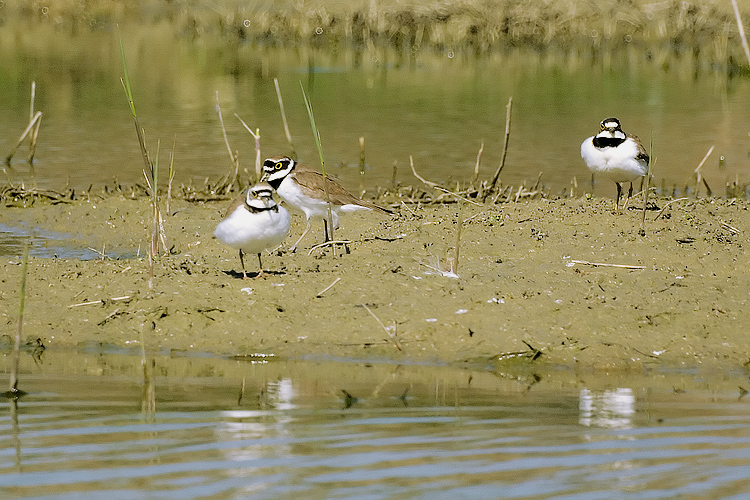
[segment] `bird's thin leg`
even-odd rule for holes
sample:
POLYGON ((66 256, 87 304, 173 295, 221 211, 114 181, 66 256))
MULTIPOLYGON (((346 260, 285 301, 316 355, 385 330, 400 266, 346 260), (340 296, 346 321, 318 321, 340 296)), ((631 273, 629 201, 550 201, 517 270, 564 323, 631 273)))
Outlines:
POLYGON ((256 276, 256 278, 263 276, 264 273, 261 258, 261 253, 258 253, 259 271, 259 272, 256 276))
POLYGON ((243 251, 240 248, 239 252, 239 256, 241 264, 243 275, 243 279, 247 279, 247 275, 245 270, 244 261, 243 251))
POLYGON ((292 247, 290 248, 290 252, 294 253, 301 240, 303 239, 309 230, 311 226, 311 222, 309 218, 308 217, 306 227, 302 234, 292 247))
POLYGON ((325 219, 323 220, 324 224, 325 242, 328 242, 329 240, 329 236, 327 220, 325 219))
POLYGON ((620 183, 618 182, 616 182, 617 189, 616 206, 616 210, 618 210, 620 209, 619 205, 619 201, 621 197, 622 191, 622 187, 620 183))
POLYGON ((623 207, 623 209, 624 211, 627 207, 632 196, 633 190, 633 184, 631 181, 630 186, 627 198, 623 207))

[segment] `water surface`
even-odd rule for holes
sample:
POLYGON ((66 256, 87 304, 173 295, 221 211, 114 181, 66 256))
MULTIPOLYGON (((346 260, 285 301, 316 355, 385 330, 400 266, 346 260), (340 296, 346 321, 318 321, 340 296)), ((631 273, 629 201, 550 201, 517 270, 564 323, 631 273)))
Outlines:
MULTIPOLYGON (((230 162, 217 116, 217 91, 232 149, 238 150, 242 168, 254 169, 254 142, 233 114, 260 130, 263 156, 288 154, 273 79, 279 80, 297 153, 302 161, 316 166, 318 158, 299 86, 305 86, 311 98, 328 168, 353 191, 389 186, 394 179, 399 183, 416 184, 408 165, 411 154, 419 173, 441 183, 470 181, 480 146, 484 142, 480 178, 488 178, 500 163, 508 99, 513 98, 512 130, 503 181, 507 184, 533 183, 541 172, 542 182, 557 194, 577 180, 579 195, 589 189, 590 176, 579 155, 580 142, 597 132, 601 118, 619 116, 626 131, 639 135, 647 145, 653 140, 655 185, 683 188, 710 146, 716 147, 702 171, 714 191, 723 194, 726 181, 747 182, 746 170, 750 145, 750 87, 746 78, 730 78, 718 68, 702 67, 693 59, 659 54, 649 59, 642 50, 624 51, 598 61, 572 53, 541 54, 523 50, 487 56, 419 53, 402 56, 383 50, 329 52, 308 48, 276 49, 242 45, 229 47, 178 39, 168 30, 123 29, 122 34, 138 114, 153 156, 160 139, 161 165, 168 165, 168 153, 174 147, 177 183, 199 182, 230 172, 230 162), (368 169, 363 179, 358 169, 360 137, 365 137, 368 169)), ((8 173, 11 180, 56 188, 69 184, 83 189, 116 179, 129 182, 142 182, 142 163, 130 112, 120 81, 123 74, 116 33, 97 32, 71 36, 37 26, 0 32, 3 54, 0 64, 0 151, 9 150, 28 121, 30 82, 37 81, 36 108, 44 113, 34 171, 25 164, 26 149, 20 149, 8 173)), ((594 188, 597 195, 614 196, 614 185, 603 181, 594 188)))
POLYGON ((518 377, 484 368, 466 370, 442 367, 276 360, 267 364, 205 358, 155 357, 153 370, 154 412, 142 410, 146 397, 140 357, 103 353, 96 348, 87 353, 45 352, 37 363, 24 356, 21 387, 31 393, 16 404, 3 401, 0 444, 0 493, 9 498, 384 498, 740 498, 750 495, 747 466, 750 456, 750 418, 737 387, 745 378, 722 373, 715 377, 675 372, 612 376, 560 373, 518 377))

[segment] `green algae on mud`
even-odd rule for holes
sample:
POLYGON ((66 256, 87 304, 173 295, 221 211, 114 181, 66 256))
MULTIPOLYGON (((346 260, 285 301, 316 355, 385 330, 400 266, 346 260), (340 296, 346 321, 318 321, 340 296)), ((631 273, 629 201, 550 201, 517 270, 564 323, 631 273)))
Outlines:
MULTIPOLYGON (((498 205, 465 205, 458 279, 439 274, 454 246, 460 208, 456 204, 404 206, 393 217, 361 212, 345 216, 337 238, 350 240, 350 252, 335 256, 328 250, 307 251, 323 234, 317 226, 296 254, 280 251, 264 257, 265 278, 242 280, 236 253, 211 237, 225 204, 176 202, 164 225, 175 253, 155 261, 154 291, 149 293, 147 265, 142 259, 85 261, 35 258, 29 261, 24 334, 52 348, 93 345, 138 346, 143 334, 148 350, 239 356, 262 353, 284 358, 326 357, 420 363, 457 363, 509 365, 514 372, 525 364, 611 370, 663 366, 738 368, 750 360, 746 339, 750 282, 746 249, 750 202, 715 199, 685 200, 672 203, 655 222, 656 210, 649 211, 645 237, 638 234, 641 210, 614 213, 612 200, 580 198, 576 199, 545 199, 498 205)), ((148 200, 112 196, 100 200, 4 209, 0 221, 7 226, 41 227, 70 235, 69 244, 104 248, 104 253, 143 253, 147 240, 148 200)), ((8 329, 16 324, 21 260, 7 256, 0 259, 2 290, 0 312, 8 329)), ((301 232, 305 219, 295 214, 290 239, 301 232)), ((670 200, 656 199, 660 209, 670 200)))

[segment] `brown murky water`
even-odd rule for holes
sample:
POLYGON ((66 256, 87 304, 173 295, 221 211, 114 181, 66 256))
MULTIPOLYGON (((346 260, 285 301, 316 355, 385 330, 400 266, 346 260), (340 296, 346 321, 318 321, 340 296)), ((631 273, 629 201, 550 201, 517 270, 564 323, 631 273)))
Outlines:
POLYGON ((699 379, 689 372, 664 372, 650 375, 590 376, 565 373, 520 381, 491 370, 381 364, 270 361, 262 365, 235 360, 157 356, 152 358, 155 411, 143 411, 145 392, 140 357, 93 350, 45 352, 36 362, 24 355, 22 381, 29 394, 16 403, 0 402, 6 416, 0 426, 0 495, 7 498, 290 498, 550 498, 591 496, 611 498, 739 498, 750 494, 746 471, 750 453, 750 424, 746 401, 738 395, 739 374, 699 379))
MULTIPOLYGON (((623 52, 604 63, 570 55, 540 54, 522 51, 472 58, 424 53, 407 59, 384 51, 326 53, 308 48, 285 50, 246 46, 225 47, 174 39, 167 30, 128 30, 122 33, 137 110, 153 155, 161 140, 161 165, 168 166, 168 153, 174 147, 176 183, 200 182, 207 176, 217 177, 230 171, 230 163, 219 125, 216 96, 217 91, 232 148, 238 150, 242 167, 253 171, 254 142, 233 114, 260 130, 263 156, 288 153, 273 81, 278 78, 297 152, 304 163, 317 164, 317 155, 300 89, 304 85, 312 101, 328 167, 353 190, 389 185, 394 180, 407 184, 415 182, 408 165, 411 154, 420 174, 439 182, 471 180, 480 144, 484 143, 480 177, 488 178, 500 162, 508 98, 513 97, 512 131, 503 179, 508 184, 532 183, 541 172, 542 182, 557 194, 577 178, 580 194, 589 188, 590 176, 579 155, 580 142, 597 131, 599 121, 608 116, 619 116, 626 130, 653 144, 655 185, 683 188, 710 147, 716 147, 701 171, 713 190, 721 194, 727 181, 747 182, 750 83, 676 57, 667 65, 644 59, 640 52, 623 52), (365 137, 368 169, 362 179, 358 168, 360 137, 365 137)), ((9 150, 28 120, 30 82, 37 81, 35 109, 44 113, 34 171, 29 173, 22 148, 8 173, 11 179, 58 189, 67 182, 82 188, 111 181, 140 182, 142 164, 128 105, 120 81, 122 71, 117 34, 96 32, 74 38, 39 28, 0 33, 5 52, 0 68, 6 76, 0 83, 0 150, 9 150)), ((598 195, 612 196, 615 188, 608 182, 595 187, 598 195)))

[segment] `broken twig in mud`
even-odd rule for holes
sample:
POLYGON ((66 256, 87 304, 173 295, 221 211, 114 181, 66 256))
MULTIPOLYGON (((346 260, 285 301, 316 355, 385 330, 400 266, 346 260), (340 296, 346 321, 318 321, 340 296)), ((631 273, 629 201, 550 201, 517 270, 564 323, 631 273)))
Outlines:
POLYGON ((322 290, 316 294, 316 298, 321 298, 323 294, 329 290, 335 285, 343 278, 339 277, 338 276, 332 283, 322 290))
POLYGON ((592 262, 580 260, 569 260, 571 265, 575 264, 588 265, 594 267, 608 267, 639 270, 637 269, 645 269, 647 266, 636 265, 616 264, 602 263, 592 262))
POLYGON ((428 180, 419 175, 416 171, 414 165, 413 158, 410 154, 410 165, 413 175, 419 180, 426 185, 432 188, 443 192, 450 195, 454 196, 458 199, 462 199, 467 202, 471 203, 478 206, 483 206, 482 204, 469 199, 465 197, 458 193, 449 190, 444 188, 437 183, 428 180))
POLYGON ((393 343, 394 347, 398 349, 399 351, 403 351, 400 343, 397 337, 396 330, 396 324, 394 320, 392 327, 386 327, 383 323, 372 311, 366 304, 361 304, 368 312, 378 323, 388 335, 393 343))
POLYGON ((738 229, 723 221, 720 221, 720 226, 725 229, 729 231, 733 234, 739 234, 741 231, 738 229))
POLYGON ((676 202, 689 200, 688 199, 690 198, 685 197, 672 200, 666 203, 665 204, 664 206, 653 220, 656 221, 670 205, 676 202))
POLYGON ((132 296, 122 296, 120 297, 115 297, 108 299, 101 299, 93 301, 79 303, 68 306, 68 308, 72 308, 91 305, 103 305, 109 302, 126 301, 132 298, 132 296))
POLYGON ((311 255, 313 251, 327 246, 333 246, 338 244, 347 245, 351 244, 353 242, 350 240, 330 240, 316 245, 315 245, 308 250, 308 255, 311 255))

